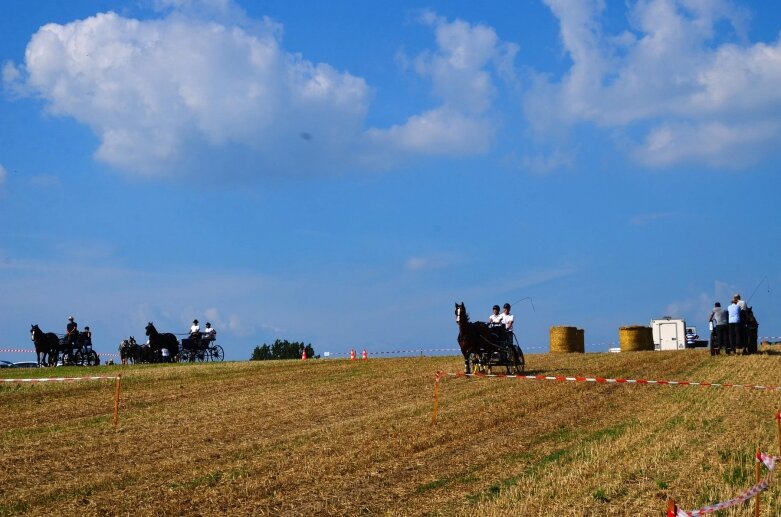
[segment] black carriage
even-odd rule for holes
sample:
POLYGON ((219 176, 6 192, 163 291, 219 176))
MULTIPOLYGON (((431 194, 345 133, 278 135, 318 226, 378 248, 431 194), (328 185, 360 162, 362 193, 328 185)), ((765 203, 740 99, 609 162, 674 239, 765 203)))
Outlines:
POLYGON ((503 325, 488 327, 488 331, 481 336, 481 345, 470 356, 470 361, 475 367, 477 372, 492 374, 492 367, 504 367, 508 374, 521 375, 525 368, 525 359, 519 343, 514 333, 505 329, 503 325))
POLYGON ((224 351, 222 347, 215 343, 216 337, 201 334, 182 339, 179 357, 180 361, 185 362, 224 361, 224 351))
POLYGON ((64 337, 60 339, 58 349, 50 360, 50 364, 94 366, 99 364, 99 355, 93 350, 91 338, 88 334, 74 331, 72 335, 64 337))

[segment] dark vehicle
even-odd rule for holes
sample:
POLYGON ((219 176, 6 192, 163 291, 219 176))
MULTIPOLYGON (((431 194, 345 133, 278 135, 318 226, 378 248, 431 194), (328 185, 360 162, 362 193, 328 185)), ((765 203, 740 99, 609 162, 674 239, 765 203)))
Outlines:
POLYGON ((224 361, 224 352, 222 347, 213 342, 217 339, 212 336, 206 336, 202 334, 198 336, 182 339, 182 349, 180 353, 180 361, 185 362, 224 361))
POLYGON ((494 366, 505 367, 508 375, 512 374, 519 375, 525 370, 525 360, 521 348, 513 332, 506 331, 503 326, 490 327, 484 322, 470 322, 463 301, 461 304, 455 303, 455 310, 456 322, 459 327, 458 343, 464 357, 466 374, 470 374, 472 365, 477 372, 490 374, 494 366))
POLYGON ((17 362, 13 363, 13 367, 20 368, 35 368, 40 367, 38 363, 34 361, 19 361, 21 362, 17 362))
POLYGON ((97 354, 93 349, 91 339, 86 333, 77 333, 70 343, 64 337, 60 341, 57 364, 68 365, 72 365, 95 366, 99 364, 99 358, 97 354))
POLYGON ((16 367, 14 364, 8 361, 2 360, 0 360, 0 368, 12 368, 16 367))

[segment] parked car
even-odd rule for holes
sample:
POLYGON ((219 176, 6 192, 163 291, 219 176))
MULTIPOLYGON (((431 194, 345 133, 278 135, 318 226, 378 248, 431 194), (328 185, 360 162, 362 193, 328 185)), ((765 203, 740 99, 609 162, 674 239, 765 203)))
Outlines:
POLYGON ((2 360, 0 360, 0 368, 12 368, 16 367, 14 364, 8 361, 2 360))
POLYGON ((36 368, 39 366, 37 362, 33 361, 19 361, 21 362, 17 362, 13 363, 14 366, 18 368, 36 368))

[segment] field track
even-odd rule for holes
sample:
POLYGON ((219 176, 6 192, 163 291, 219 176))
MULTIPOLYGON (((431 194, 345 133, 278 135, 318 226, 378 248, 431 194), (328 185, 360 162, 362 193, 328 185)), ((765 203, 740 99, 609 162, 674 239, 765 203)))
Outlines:
MULTIPOLYGON (((113 381, 0 385, 0 515, 30 514, 103 515, 191 515, 663 515, 667 497, 674 497, 685 510, 729 498, 753 484, 755 447, 777 455, 780 447, 773 414, 781 407, 781 392, 703 387, 617 385, 493 378, 443 378, 440 390, 438 424, 431 424, 435 372, 458 372, 464 365, 460 357, 358 360, 323 360, 25 370, 0 370, 0 377, 122 374, 122 402, 117 429, 111 427, 114 387, 113 381)), ((781 385, 781 355, 712 358, 702 350, 662 353, 528 355, 526 373, 781 385)), ((762 516, 781 515, 781 479, 762 495, 762 516)), ((753 515, 753 503, 716 514, 726 516, 753 515)))

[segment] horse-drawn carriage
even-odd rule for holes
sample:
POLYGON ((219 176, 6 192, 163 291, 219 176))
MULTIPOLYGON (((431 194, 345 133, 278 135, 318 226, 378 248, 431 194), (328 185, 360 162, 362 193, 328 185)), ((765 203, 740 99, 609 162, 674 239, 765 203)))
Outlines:
POLYGON ((159 333, 150 321, 146 328, 146 334, 149 338, 148 343, 143 345, 138 344, 132 336, 128 339, 121 342, 119 346, 120 356, 123 364, 132 363, 151 363, 170 362, 221 361, 225 358, 222 346, 214 344, 214 338, 200 335, 183 338, 181 344, 173 333, 159 333))
POLYGON ((199 334, 186 338, 182 339, 182 349, 179 357, 182 362, 222 361, 224 358, 224 352, 222 347, 214 343, 216 338, 212 335, 207 335, 199 334))
POLYGON ((513 374, 517 375, 522 373, 525 367, 525 360, 522 350, 514 333, 505 329, 503 325, 491 326, 482 322, 470 322, 463 301, 461 304, 455 303, 455 309, 456 321, 459 327, 458 342, 464 358, 466 374, 472 373, 472 366, 478 372, 491 374, 493 366, 505 367, 508 375, 513 374))
POLYGON ((42 366, 69 365, 78 365, 93 366, 99 364, 99 357, 92 347, 91 337, 87 333, 74 331, 70 335, 59 337, 54 333, 45 333, 36 324, 31 326, 31 339, 35 345, 38 364, 42 366))

